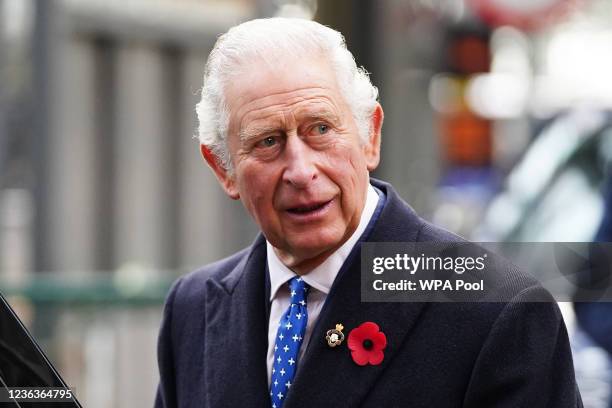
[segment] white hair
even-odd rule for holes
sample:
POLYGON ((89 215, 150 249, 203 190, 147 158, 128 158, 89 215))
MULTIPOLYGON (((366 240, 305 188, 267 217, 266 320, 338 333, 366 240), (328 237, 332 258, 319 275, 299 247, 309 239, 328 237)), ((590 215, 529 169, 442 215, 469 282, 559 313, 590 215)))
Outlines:
POLYGON ((370 132, 370 118, 378 100, 378 90, 371 82, 365 69, 357 67, 354 57, 348 50, 343 35, 337 31, 313 21, 290 18, 269 18, 252 20, 233 27, 219 38, 209 56, 205 70, 200 102, 195 106, 199 122, 198 138, 201 144, 206 145, 219 160, 222 166, 231 172, 232 166, 226 142, 229 118, 229 113, 224 95, 225 85, 243 69, 251 68, 254 58, 272 66, 277 61, 288 56, 319 55, 325 56, 334 70, 340 90, 353 115, 358 128, 359 135, 364 142, 368 139, 370 132))

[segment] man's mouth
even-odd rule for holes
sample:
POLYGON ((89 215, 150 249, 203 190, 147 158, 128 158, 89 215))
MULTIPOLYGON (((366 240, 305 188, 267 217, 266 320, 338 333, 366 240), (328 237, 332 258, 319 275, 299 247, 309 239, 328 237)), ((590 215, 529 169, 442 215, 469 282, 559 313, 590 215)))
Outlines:
POLYGON ((324 202, 311 204, 307 204, 294 207, 287 209, 287 212, 298 215, 303 215, 308 214, 315 213, 322 210, 330 204, 331 200, 324 202))

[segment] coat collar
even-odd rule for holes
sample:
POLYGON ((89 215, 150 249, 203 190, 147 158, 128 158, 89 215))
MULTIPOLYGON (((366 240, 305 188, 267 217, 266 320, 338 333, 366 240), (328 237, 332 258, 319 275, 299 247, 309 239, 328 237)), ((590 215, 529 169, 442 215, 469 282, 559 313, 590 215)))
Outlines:
MULTIPOLYGON (((422 310, 423 303, 365 303, 360 300, 360 242, 358 242, 339 273, 322 310, 284 406, 286 408, 336 405, 341 406, 357 406, 364 400, 370 389, 398 351, 422 310), (377 366, 358 367, 352 360, 345 342, 341 347, 329 348, 325 340, 325 333, 339 322, 345 326, 346 334, 365 321, 375 321, 387 336, 388 342, 383 363, 377 366)), ((207 297, 205 359, 207 399, 211 406, 270 406, 266 370, 267 337, 269 309, 268 295, 269 285, 266 276, 265 239, 260 235, 242 259, 230 273, 218 279, 209 281, 207 297), (241 383, 241 392, 236 392, 234 386, 241 383), (236 334, 228 337, 226 331, 231 331, 236 334)), ((384 192, 387 198, 378 218, 364 235, 370 242, 417 242, 422 221, 389 184, 373 179, 372 184, 384 192)))

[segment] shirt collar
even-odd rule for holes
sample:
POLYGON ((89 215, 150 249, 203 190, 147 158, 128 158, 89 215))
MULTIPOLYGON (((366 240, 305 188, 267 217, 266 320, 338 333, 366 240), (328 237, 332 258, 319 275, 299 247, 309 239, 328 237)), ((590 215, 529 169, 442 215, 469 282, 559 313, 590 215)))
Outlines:
MULTIPOLYGON (((321 264, 308 273, 302 276, 303 280, 312 287, 326 294, 328 294, 338 272, 359 238, 362 234, 369 223, 375 211, 379 198, 378 194, 372 186, 368 183, 367 195, 365 205, 363 209, 358 227, 347 241, 333 253, 321 264)), ((270 280, 270 300, 274 299, 280 287, 296 275, 293 271, 283 264, 276 254, 271 244, 266 240, 267 254, 267 258, 270 280)))

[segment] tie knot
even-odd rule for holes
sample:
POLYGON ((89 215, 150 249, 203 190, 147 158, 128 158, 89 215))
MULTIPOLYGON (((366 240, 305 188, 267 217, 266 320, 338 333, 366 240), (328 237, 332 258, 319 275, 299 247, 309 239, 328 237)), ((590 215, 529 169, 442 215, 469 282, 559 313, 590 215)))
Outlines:
POLYGON ((291 304, 300 304, 304 306, 306 301, 308 292, 309 286, 301 277, 293 277, 289 282, 289 286, 291 297, 291 304))

